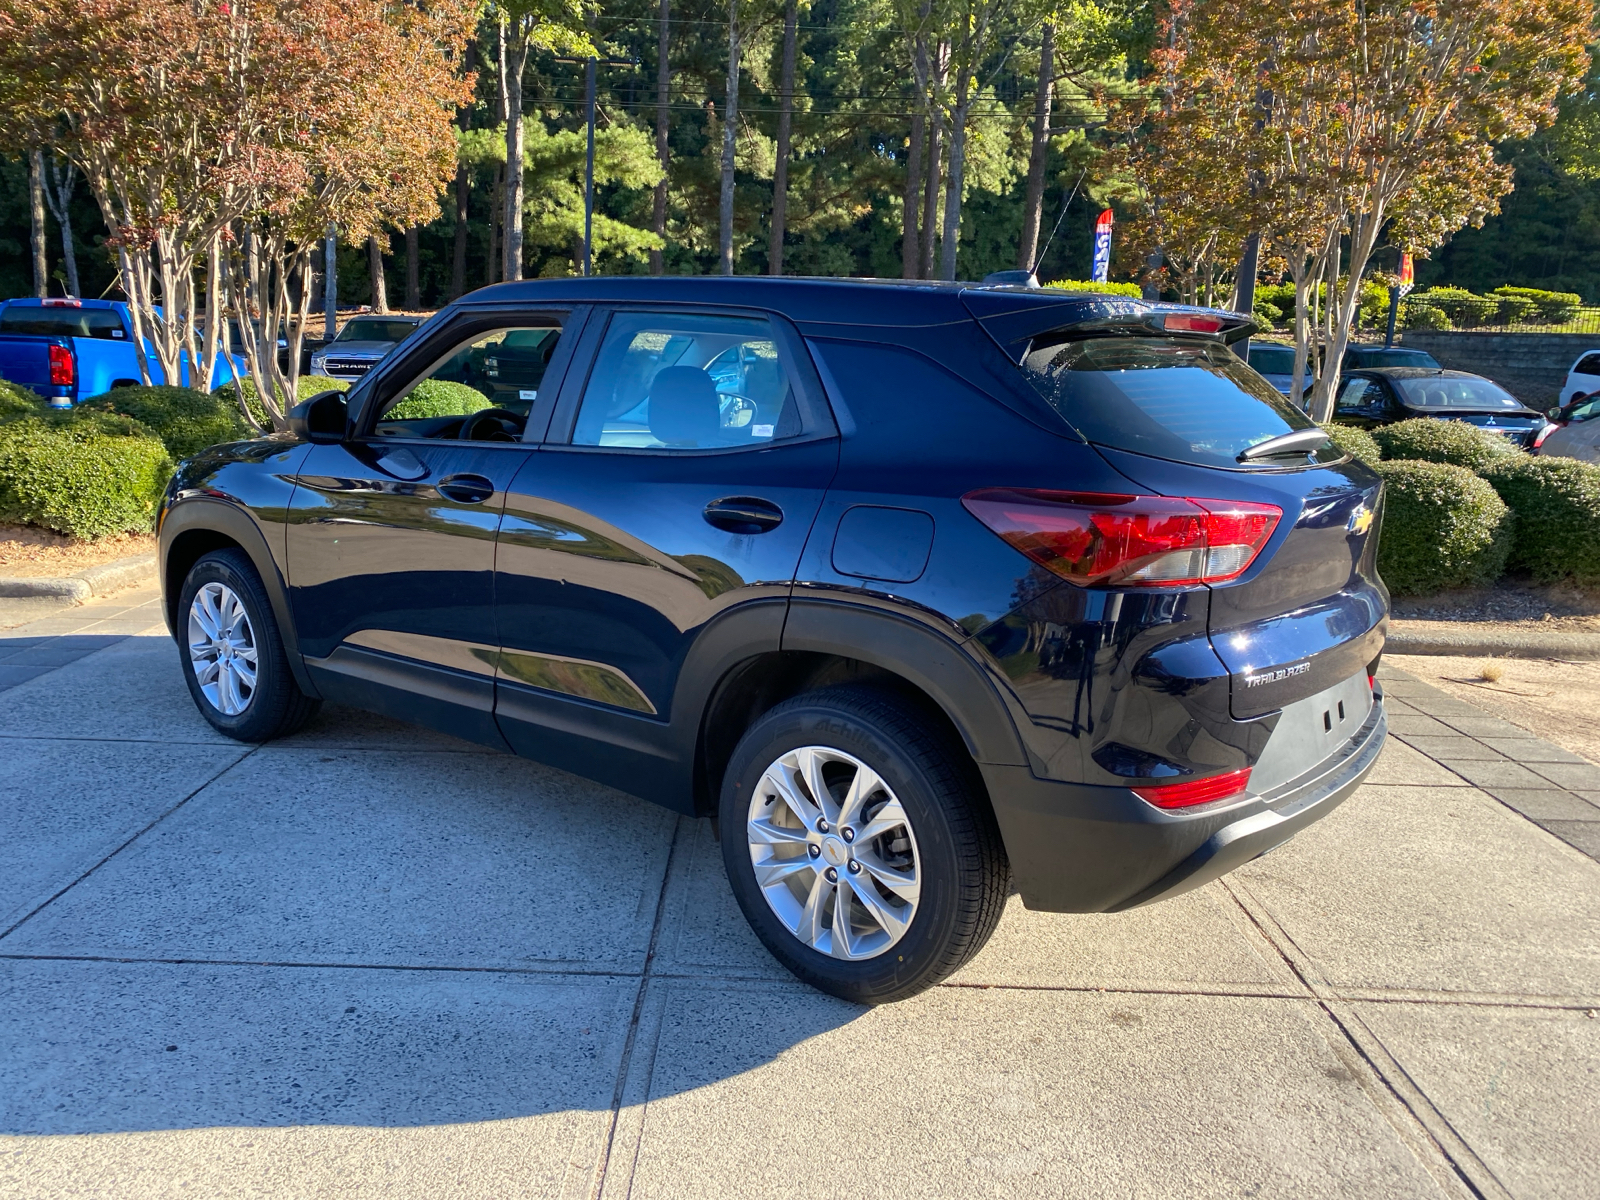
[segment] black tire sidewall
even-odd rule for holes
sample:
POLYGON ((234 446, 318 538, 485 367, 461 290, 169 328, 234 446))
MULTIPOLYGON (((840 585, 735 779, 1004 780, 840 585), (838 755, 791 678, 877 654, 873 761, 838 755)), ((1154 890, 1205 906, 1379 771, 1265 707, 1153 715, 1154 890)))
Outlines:
POLYGON ((952 798, 940 796, 940 781, 866 717, 852 711, 853 705, 823 700, 787 703, 759 720, 738 744, 724 776, 720 807, 720 834, 725 866, 735 896, 757 936, 779 961, 803 980, 824 991, 856 1002, 875 1003, 917 990, 945 974, 946 948, 956 935, 962 867, 946 806, 952 798), (878 957, 858 961, 838 960, 807 947, 777 918, 757 884, 745 834, 750 796, 768 766, 790 750, 814 744, 854 755, 878 773, 906 809, 915 836, 922 885, 916 916, 902 939, 878 957))
POLYGON ((290 699, 289 689, 299 690, 289 674, 281 639, 268 599, 253 568, 239 551, 222 550, 205 555, 190 569, 182 587, 174 623, 184 677, 195 704, 209 723, 221 733, 241 741, 260 742, 277 735, 290 699), (223 583, 238 596, 249 618, 257 652, 257 685, 244 712, 230 717, 214 707, 201 690, 188 650, 188 620, 194 596, 207 582, 223 583))

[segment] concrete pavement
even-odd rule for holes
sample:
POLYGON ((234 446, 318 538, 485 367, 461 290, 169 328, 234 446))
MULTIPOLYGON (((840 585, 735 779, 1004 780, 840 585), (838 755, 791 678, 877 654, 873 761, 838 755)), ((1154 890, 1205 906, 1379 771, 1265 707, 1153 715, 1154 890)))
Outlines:
POLYGON ((1329 818, 1231 877, 1161 906, 1113 916, 1066 916, 1009 910, 989 948, 947 985, 906 1003, 867 1011, 812 992, 775 967, 731 903, 709 827, 550 769, 376 717, 332 708, 298 736, 256 749, 218 738, 194 711, 148 592, 72 608, 0 636, 0 1197, 111 1196, 567 1197, 1376 1196, 1587 1197, 1600 1191, 1600 864, 1583 851, 1599 814, 1585 765, 1402 676, 1389 680, 1398 732, 1370 783, 1329 818))

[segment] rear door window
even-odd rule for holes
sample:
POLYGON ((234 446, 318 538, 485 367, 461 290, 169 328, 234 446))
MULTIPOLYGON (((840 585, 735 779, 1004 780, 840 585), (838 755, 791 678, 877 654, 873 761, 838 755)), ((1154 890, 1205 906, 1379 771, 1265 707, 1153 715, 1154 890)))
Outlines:
POLYGON ((1585 355, 1573 369, 1573 374, 1600 375, 1600 353, 1585 355))
MULTIPOLYGON (((1067 341, 1035 347, 1023 360, 1022 369, 1046 400, 1089 441, 1112 448, 1199 465, 1238 468, 1238 455, 1249 447, 1290 432, 1312 427, 1312 422, 1227 348, 1216 343, 1143 337, 1106 337, 1067 341)), ((1341 456, 1330 447, 1317 453, 1331 461, 1341 456)))

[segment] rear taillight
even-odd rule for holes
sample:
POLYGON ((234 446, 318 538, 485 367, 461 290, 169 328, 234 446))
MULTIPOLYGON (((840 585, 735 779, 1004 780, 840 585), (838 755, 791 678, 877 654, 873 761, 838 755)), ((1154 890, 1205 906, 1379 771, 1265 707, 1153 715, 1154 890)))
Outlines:
POLYGON ((1142 799, 1159 808, 1166 809, 1183 808, 1235 797, 1246 790, 1252 769, 1247 767, 1215 776, 1131 789, 1142 799))
POLYGON ((71 387, 75 381, 75 364, 72 351, 66 347, 51 344, 48 348, 49 362, 49 377, 51 386, 71 387))
POLYGON ((996 534, 1038 564, 1077 585, 1174 586, 1224 582, 1243 574, 1269 539, 1283 512, 1278 506, 1248 502, 1038 490, 993 488, 974 491, 963 497, 963 506, 996 534))
POLYGON ((1559 426, 1554 423, 1548 423, 1537 431, 1530 445, 1530 450, 1536 451, 1541 447, 1544 442, 1559 426))
POLYGON ((1168 332, 1218 333, 1221 329, 1223 322, 1220 317, 1207 315, 1183 314, 1168 313, 1163 316, 1161 322, 1163 329, 1168 332))

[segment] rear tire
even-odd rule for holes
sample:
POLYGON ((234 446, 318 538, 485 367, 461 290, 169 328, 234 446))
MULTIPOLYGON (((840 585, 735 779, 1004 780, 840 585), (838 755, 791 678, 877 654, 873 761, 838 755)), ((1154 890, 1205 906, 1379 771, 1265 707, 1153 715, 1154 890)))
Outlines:
POLYGON ((174 623, 184 677, 197 708, 213 727, 227 736, 244 742, 264 742, 295 732, 318 710, 321 702, 302 693, 294 679, 268 596, 252 563, 241 550, 227 549, 206 554, 192 566, 181 590, 174 623))
POLYGON ((720 803, 721 844, 732 890, 752 928, 773 955, 801 980, 825 992, 856 1003, 875 1004, 904 999, 946 979, 980 950, 996 928, 1010 887, 1009 863, 977 772, 959 748, 948 747, 925 714, 892 691, 852 684, 803 695, 771 709, 753 724, 736 747, 724 778, 720 803))

